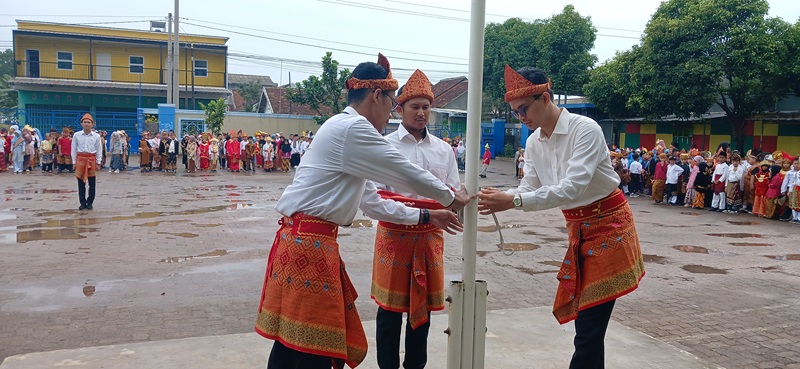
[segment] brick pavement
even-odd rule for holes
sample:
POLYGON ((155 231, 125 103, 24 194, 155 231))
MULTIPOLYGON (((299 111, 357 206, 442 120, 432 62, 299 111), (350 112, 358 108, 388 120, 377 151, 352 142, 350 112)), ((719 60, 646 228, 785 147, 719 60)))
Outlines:
MULTIPOLYGON (((0 206, 0 350, 0 358, 21 353, 130 342, 251 332, 269 247, 277 226, 273 205, 292 175, 276 173, 169 174, 131 172, 116 174, 102 172, 98 180, 98 198, 93 212, 78 212, 74 178, 70 175, 0 175, 3 202, 0 206)), ((800 261, 766 257, 799 254, 798 226, 741 215, 728 215, 653 205, 645 198, 631 199, 643 249, 648 256, 647 275, 638 291, 619 301, 612 319, 706 359, 727 368, 800 368, 800 261), (763 246, 734 246, 745 242, 763 246)), ((563 218, 556 209, 533 214, 510 212, 500 215, 505 239, 520 250, 507 257, 498 248, 490 217, 479 217, 477 277, 488 280, 490 310, 551 305, 556 286, 555 274, 567 243, 563 218)), ((341 245, 349 273, 361 296, 357 303, 362 319, 374 319, 375 305, 368 297, 374 227, 366 226, 341 229, 341 245)), ((459 279, 461 255, 460 236, 447 236, 445 260, 448 279, 459 279)), ((482 185, 505 186, 516 184, 510 162, 495 161, 482 185)))

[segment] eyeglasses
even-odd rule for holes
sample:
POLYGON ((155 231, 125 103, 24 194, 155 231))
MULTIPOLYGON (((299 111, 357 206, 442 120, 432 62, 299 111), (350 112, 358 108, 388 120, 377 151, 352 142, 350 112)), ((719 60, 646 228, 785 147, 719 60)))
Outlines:
POLYGON ((383 91, 381 92, 392 101, 392 108, 393 110, 396 109, 399 104, 396 99, 389 95, 387 92, 383 91))
POLYGON ((538 100, 539 96, 535 97, 534 97, 533 101, 525 105, 521 106, 516 109, 512 109, 511 112, 512 116, 513 116, 518 119, 527 117, 527 110, 530 105, 537 100, 538 100))

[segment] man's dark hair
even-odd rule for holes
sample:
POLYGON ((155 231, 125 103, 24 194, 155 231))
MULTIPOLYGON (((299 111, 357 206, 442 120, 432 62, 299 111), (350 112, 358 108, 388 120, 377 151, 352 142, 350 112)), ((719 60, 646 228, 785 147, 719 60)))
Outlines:
MULTIPOLYGON (((523 67, 516 71, 525 78, 532 83, 536 85, 544 84, 548 83, 550 79, 546 73, 542 70, 538 68, 532 67, 523 67)), ((554 94, 551 88, 545 92, 549 93, 551 101, 554 99, 554 94)), ((534 96, 535 99, 539 99, 542 94, 534 96)))
POLYGON ((639 159, 639 154, 634 153, 632 156, 633 160, 635 161, 639 159))
MULTIPOLYGON (((358 65, 353 71, 351 76, 361 80, 378 79, 386 79, 388 75, 388 71, 384 68, 376 63, 372 62, 365 62, 358 65)), ((351 105, 359 104, 371 93, 372 89, 368 88, 361 88, 363 89, 348 90, 347 103, 351 105)))

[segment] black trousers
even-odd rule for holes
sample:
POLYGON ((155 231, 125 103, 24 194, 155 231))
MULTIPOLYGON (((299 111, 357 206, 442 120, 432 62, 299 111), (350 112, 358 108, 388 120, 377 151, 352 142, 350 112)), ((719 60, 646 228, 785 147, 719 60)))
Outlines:
POLYGON ((631 180, 629 184, 629 193, 634 194, 634 193, 639 194, 643 192, 640 188, 642 184, 641 178, 641 174, 636 174, 632 173, 630 174, 631 180))
POLYGON ((332 359, 328 357, 300 352, 287 347, 278 341, 275 341, 268 359, 267 369, 331 369, 333 365, 332 359))
POLYGON ((84 206, 91 206, 95 198, 96 177, 88 177, 89 190, 88 191, 88 199, 86 196, 86 183, 82 180, 78 178, 78 189, 80 204, 84 206))
POLYGON ((578 312, 578 316, 575 322, 575 326, 576 334, 574 340, 575 351, 572 358, 569 369, 604 369, 604 338, 614 305, 616 300, 612 300, 603 304, 578 312))
POLYGON ((300 154, 294 153, 296 154, 291 154, 291 156, 290 163, 292 167, 297 166, 299 165, 301 158, 300 154))
MULTIPOLYGON (((377 358, 379 369, 396 369, 400 368, 400 363, 399 352, 403 313, 389 311, 379 307, 377 312, 376 323, 377 358)), ((427 322, 416 329, 412 329, 410 322, 406 321, 405 350, 405 358, 403 362, 403 368, 410 369, 421 369, 425 367, 427 360, 427 339, 430 327, 430 311, 427 322)))

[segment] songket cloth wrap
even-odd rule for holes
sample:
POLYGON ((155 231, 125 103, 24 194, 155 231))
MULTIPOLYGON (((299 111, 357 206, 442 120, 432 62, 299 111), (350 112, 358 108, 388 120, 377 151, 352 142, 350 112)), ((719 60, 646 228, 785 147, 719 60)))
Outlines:
POLYGON ((332 366, 342 368, 344 362, 353 369, 364 360, 367 352, 367 339, 354 303, 357 294, 346 272, 344 263, 341 259, 337 242, 338 224, 296 212, 292 217, 283 217, 279 222, 280 228, 277 233, 270 251, 255 330, 260 335, 280 342, 293 350, 332 358, 332 366))
POLYGON ((4 151, 0 147, 0 172, 3 172, 7 171, 7 157, 4 151))
POLYGON ((793 191, 789 197, 789 205, 791 209, 796 211, 800 211, 800 185, 795 185, 793 191))
POLYGON ((717 181, 719 181, 722 176, 721 174, 717 174, 715 175, 714 176, 714 183, 712 184, 714 193, 716 194, 725 193, 725 182, 721 180, 718 184, 717 181))
MULTIPOLYGON (((419 225, 403 225, 380 221, 377 228, 374 253, 371 296, 382 309, 397 312, 408 312, 410 326, 415 329, 428 321, 428 312, 444 310, 444 273, 443 252, 444 244, 443 231, 431 224, 419 225)), ((442 205, 432 200, 420 200, 406 197, 387 191, 378 191, 383 198, 404 203, 412 207, 426 209, 443 209, 442 205)))
POLYGON ((663 201, 665 190, 666 183, 664 179, 654 179, 652 186, 652 197, 653 201, 663 201))
POLYGON ((96 154, 92 153, 77 153, 77 161, 75 167, 75 177, 83 182, 87 182, 89 177, 96 177, 96 154))
POLYGON ((692 206, 695 208, 699 209, 703 209, 705 205, 705 193, 701 191, 696 191, 694 199, 692 206))
POLYGON ((569 246, 557 277, 559 284, 555 299, 553 310, 554 315, 560 324, 564 324, 577 318, 578 312, 618 298, 635 290, 645 273, 644 263, 631 209, 622 191, 615 189, 609 196, 586 206, 562 211, 567 222, 569 246))
POLYGON ((742 206, 743 202, 742 192, 738 182, 734 182, 732 183, 727 183, 725 189, 727 204, 734 206, 742 206))

